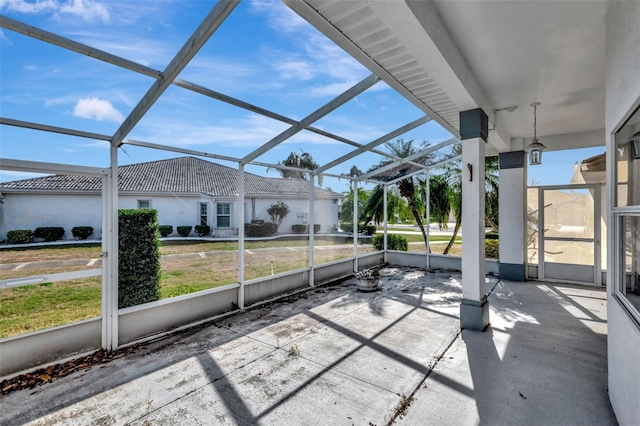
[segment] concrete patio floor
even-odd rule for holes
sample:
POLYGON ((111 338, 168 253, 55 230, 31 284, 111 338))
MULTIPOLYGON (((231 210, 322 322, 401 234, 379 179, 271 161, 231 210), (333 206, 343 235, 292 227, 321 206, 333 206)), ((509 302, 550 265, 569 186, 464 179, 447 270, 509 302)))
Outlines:
POLYGON ((58 380, 35 389, 14 392, 0 399, 0 424, 137 424, 350 425, 505 424, 584 425, 617 424, 607 396, 606 351, 606 293, 600 289, 559 284, 506 282, 487 277, 492 326, 485 332, 459 331, 460 274, 456 273, 392 267, 384 270, 379 293, 358 293, 353 280, 318 288, 150 343, 123 358, 58 380))

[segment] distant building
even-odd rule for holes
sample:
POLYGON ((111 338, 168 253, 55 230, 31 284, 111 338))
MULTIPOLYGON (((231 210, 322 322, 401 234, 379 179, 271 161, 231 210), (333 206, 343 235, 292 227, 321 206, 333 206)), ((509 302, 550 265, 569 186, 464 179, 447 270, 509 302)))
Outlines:
MULTIPOLYGON (((153 208, 157 210, 160 224, 176 226, 205 224, 211 226, 214 236, 229 237, 236 235, 240 225, 237 216, 238 170, 194 157, 182 157, 172 159, 128 165, 119 167, 119 209, 153 208)), ((71 228, 77 226, 93 226, 95 239, 101 235, 102 219, 101 179, 95 177, 60 175, 53 175, 31 179, 0 183, 1 201, 0 207, 1 237, 4 241, 7 231, 18 229, 32 229, 44 226, 62 226, 65 230, 65 239, 72 239, 71 228)), ((249 223, 253 220, 271 221, 266 209, 280 200, 289 206, 290 212, 278 229, 278 233, 290 233, 293 224, 308 224, 310 182, 302 179, 269 178, 245 172, 245 208, 244 223, 249 223)), ((314 222, 320 225, 322 232, 337 228, 340 194, 329 190, 315 188, 314 222)))

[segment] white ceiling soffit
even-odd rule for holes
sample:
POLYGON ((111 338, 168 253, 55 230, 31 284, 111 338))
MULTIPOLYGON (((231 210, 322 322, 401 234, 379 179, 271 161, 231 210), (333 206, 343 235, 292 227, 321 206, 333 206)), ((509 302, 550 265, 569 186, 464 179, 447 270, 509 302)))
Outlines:
POLYGON ((404 2, 369 2, 365 0, 342 1, 338 0, 283 0, 284 3, 301 16, 410 101, 453 134, 459 138, 459 108, 449 96, 433 79, 414 55, 396 35, 379 17, 379 11, 375 12, 372 8, 385 7, 400 7, 409 11, 404 2))

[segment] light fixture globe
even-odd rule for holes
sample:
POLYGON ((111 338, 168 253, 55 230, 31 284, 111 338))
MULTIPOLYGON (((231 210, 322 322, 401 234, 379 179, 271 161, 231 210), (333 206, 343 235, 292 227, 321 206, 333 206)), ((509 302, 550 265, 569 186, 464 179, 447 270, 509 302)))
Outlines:
POLYGON ((540 102, 534 102, 530 105, 534 108, 534 136, 531 143, 524 149, 528 153, 529 161, 529 165, 538 165, 542 164, 542 151, 546 148, 537 138, 537 108, 540 104, 540 102))

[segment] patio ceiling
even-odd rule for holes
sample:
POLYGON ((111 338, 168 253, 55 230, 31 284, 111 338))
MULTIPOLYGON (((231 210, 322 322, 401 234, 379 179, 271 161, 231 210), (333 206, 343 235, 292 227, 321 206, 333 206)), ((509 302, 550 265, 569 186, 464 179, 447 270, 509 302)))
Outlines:
POLYGON ((482 108, 489 117, 491 131, 489 143, 494 147, 487 152, 516 150, 522 147, 521 138, 532 138, 533 114, 530 105, 533 101, 542 102, 538 115, 538 136, 556 136, 550 140, 550 149, 562 149, 605 144, 601 132, 604 127, 604 20, 610 1, 579 2, 417 1, 386 1, 360 0, 345 2, 333 0, 283 0, 286 4, 455 135, 459 135, 459 111, 482 108), (578 133, 584 136, 562 138, 554 135, 578 133), (515 112, 497 111, 510 106, 518 106, 515 112))

